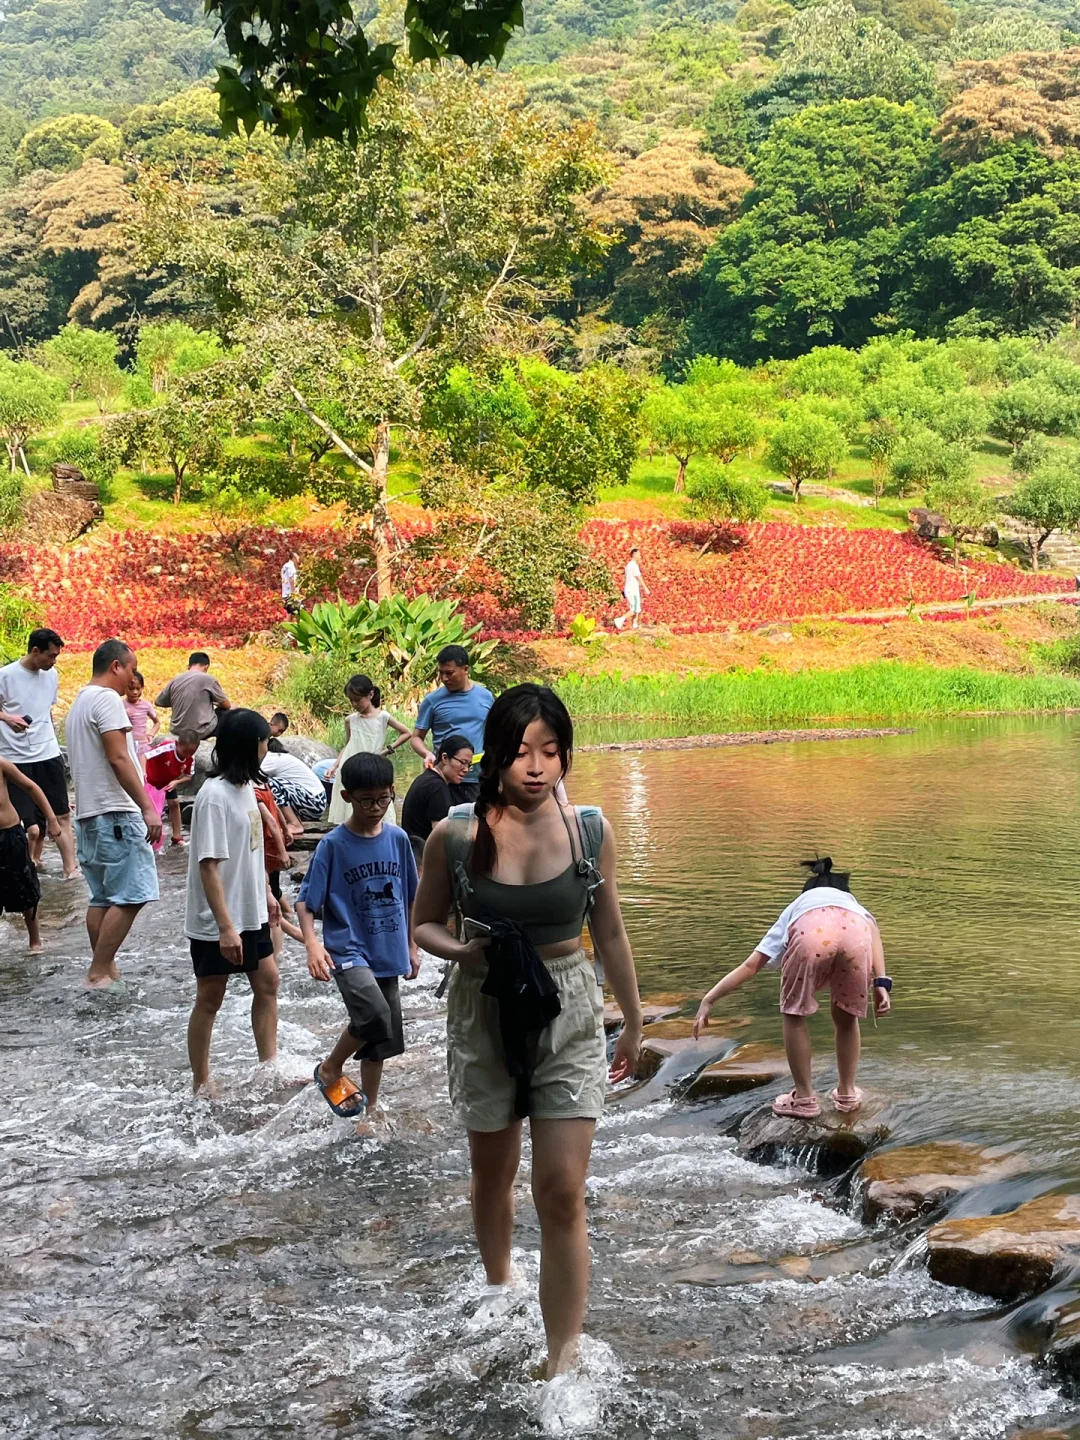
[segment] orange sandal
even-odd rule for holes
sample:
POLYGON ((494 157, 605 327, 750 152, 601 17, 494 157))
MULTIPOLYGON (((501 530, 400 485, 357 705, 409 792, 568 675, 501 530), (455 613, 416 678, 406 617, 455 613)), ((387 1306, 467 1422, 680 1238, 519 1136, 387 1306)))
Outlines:
POLYGON ((332 1110, 341 1118, 352 1119, 361 1118, 367 1109, 367 1098, 349 1077, 343 1074, 337 1081, 325 1083, 320 1076, 321 1065, 316 1065, 314 1072, 314 1082, 332 1110))

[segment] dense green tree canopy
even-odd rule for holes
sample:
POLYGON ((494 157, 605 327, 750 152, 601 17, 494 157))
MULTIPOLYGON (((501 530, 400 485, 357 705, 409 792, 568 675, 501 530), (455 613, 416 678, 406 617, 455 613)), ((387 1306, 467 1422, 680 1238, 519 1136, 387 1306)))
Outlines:
POLYGON ((894 225, 931 152, 930 117, 914 105, 870 99, 812 107, 778 124, 761 149, 742 218, 724 231, 707 255, 702 273, 705 290, 700 336, 706 346, 745 360, 797 354, 821 336, 858 344, 872 332, 874 318, 886 299, 884 279, 895 242, 894 225))

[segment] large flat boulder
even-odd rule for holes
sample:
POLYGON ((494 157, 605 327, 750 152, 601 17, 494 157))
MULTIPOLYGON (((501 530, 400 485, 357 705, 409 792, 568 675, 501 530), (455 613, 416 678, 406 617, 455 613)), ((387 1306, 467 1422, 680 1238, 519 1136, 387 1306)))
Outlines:
POLYGON ((887 1115, 891 1101, 887 1096, 867 1091, 863 1105, 857 1111, 846 1113, 835 1111, 827 1098, 822 1098, 821 1115, 811 1119, 775 1116, 769 1104, 761 1106, 745 1118, 738 1133, 738 1154, 764 1164, 793 1160, 818 1173, 834 1175, 842 1172, 888 1138, 890 1131, 887 1115))
POLYGON ((1023 1156, 957 1141, 943 1141, 891 1149, 871 1156, 861 1165, 859 1177, 863 1185, 863 1217, 869 1223, 881 1217, 901 1223, 934 1210, 953 1197, 982 1185, 1024 1172, 1029 1167, 1023 1156))
POLYGON ((1006 1214, 947 1220, 928 1230, 929 1273, 941 1283, 963 1287, 980 1294, 1011 1301, 1044 1290, 1067 1261, 1080 1262, 1080 1195, 1049 1195, 1033 1200, 1006 1214))
POLYGON ((738 1046, 730 1055, 704 1069, 687 1091, 690 1100, 709 1096, 728 1096, 770 1084, 789 1077, 790 1072, 784 1052, 781 1048, 766 1042, 754 1042, 738 1046))

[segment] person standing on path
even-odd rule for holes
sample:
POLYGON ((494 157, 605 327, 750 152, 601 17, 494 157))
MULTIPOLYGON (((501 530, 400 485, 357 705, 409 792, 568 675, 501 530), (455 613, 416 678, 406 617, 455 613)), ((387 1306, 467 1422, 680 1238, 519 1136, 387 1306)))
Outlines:
MULTIPOLYGON (((60 825, 56 843, 60 852, 65 880, 75 879, 78 874, 68 796, 67 777, 52 714, 58 698, 58 681, 54 666, 65 642, 55 630, 40 627, 29 634, 26 655, 0 669, 0 757, 10 761, 43 791, 60 825)), ((25 789, 17 786, 10 799, 27 833, 31 858, 39 870, 48 822, 25 789)))
POLYGON ((194 731, 201 741, 215 735, 221 715, 231 709, 232 705, 217 679, 209 674, 210 656, 202 651, 190 654, 187 671, 171 679, 153 703, 156 707, 171 709, 170 731, 174 734, 180 731, 194 731))
MULTIPOLYGON (((320 777, 325 781, 334 781, 340 774, 346 760, 358 753, 390 754, 410 739, 412 731, 381 707, 381 691, 367 675, 358 674, 351 677, 343 689, 353 710, 345 717, 346 743, 336 760, 320 777), (387 746, 387 732, 391 727, 400 737, 391 745, 387 746)), ((339 777, 332 788, 328 817, 329 823, 333 825, 346 823, 352 814, 352 806, 345 800, 339 777)), ((391 810, 390 823, 394 823, 394 816, 391 810)))
POLYGON ((120 979, 115 957, 142 905, 160 898, 152 845, 161 838, 161 820, 145 788, 129 720, 123 702, 136 668, 136 655, 125 642, 115 638, 101 644, 92 657, 92 679, 76 696, 66 720, 66 739, 75 792, 77 857, 90 891, 86 922, 93 954, 86 981, 87 989, 105 989, 120 979))
POLYGON ((281 594, 283 607, 290 616, 296 614, 301 607, 298 566, 300 557, 298 552, 293 548, 281 568, 281 594))
POLYGON ((614 620, 616 630, 622 630, 627 620, 632 620, 631 628, 635 630, 639 627, 642 605, 642 596, 650 593, 644 582, 640 562, 641 550, 636 546, 631 549, 629 559, 624 569, 623 594, 628 607, 627 612, 614 620))
POLYGON ((435 826, 426 846, 413 919, 418 946, 452 963, 447 1006, 449 1089, 455 1115, 469 1133, 473 1221, 488 1282, 490 1312, 498 1315, 509 1297, 515 1185, 520 1161, 523 1117, 529 1116, 532 1144, 532 1189, 541 1229, 540 1302, 548 1344, 547 1378, 575 1369, 588 1292, 589 1252, 585 1187, 596 1121, 603 1115, 607 1081, 619 1082, 634 1072, 642 1039, 641 1008, 633 959, 617 894, 615 840, 599 811, 563 809, 555 793, 572 760, 572 723, 564 705, 550 688, 526 683, 507 690, 495 701, 486 722, 479 798, 435 826), (608 1069, 601 988, 581 941, 585 918, 625 1022, 608 1069), (510 1072, 508 1044, 525 1030, 527 1062, 510 1072), (463 913, 461 940, 446 925, 453 905, 463 913), (496 995, 505 986, 508 1010, 496 995))
POLYGON ((462 734, 472 746, 476 757, 469 773, 459 784, 466 788, 466 799, 475 799, 479 788, 480 774, 478 759, 482 750, 485 723, 495 699, 488 689, 470 678, 470 658, 463 646, 450 645, 443 648, 437 656, 438 678, 442 684, 422 700, 410 742, 414 750, 424 761, 427 768, 434 766, 440 745, 452 734, 462 734), (433 749, 428 747, 426 739, 429 729, 432 734, 433 749))
POLYGON ((255 792, 270 736, 266 719, 253 710, 237 708, 224 722, 217 737, 212 771, 197 795, 191 817, 185 924, 198 989, 186 1036, 196 1095, 208 1084, 211 1034, 231 976, 245 973, 252 991, 251 1023, 261 1064, 276 1058, 278 973, 270 928, 280 923, 280 908, 270 892, 264 861, 262 821, 255 792))

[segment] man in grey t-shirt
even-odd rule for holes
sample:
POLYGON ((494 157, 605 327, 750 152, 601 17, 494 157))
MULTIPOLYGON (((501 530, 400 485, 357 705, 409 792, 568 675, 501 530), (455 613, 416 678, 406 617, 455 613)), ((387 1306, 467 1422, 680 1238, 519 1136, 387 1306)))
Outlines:
POLYGON ((190 654, 187 671, 171 680, 157 697, 155 707, 171 709, 170 730, 174 735, 182 730, 195 732, 203 740, 215 734, 221 714, 233 707, 217 679, 209 674, 210 658, 204 651, 190 654))

